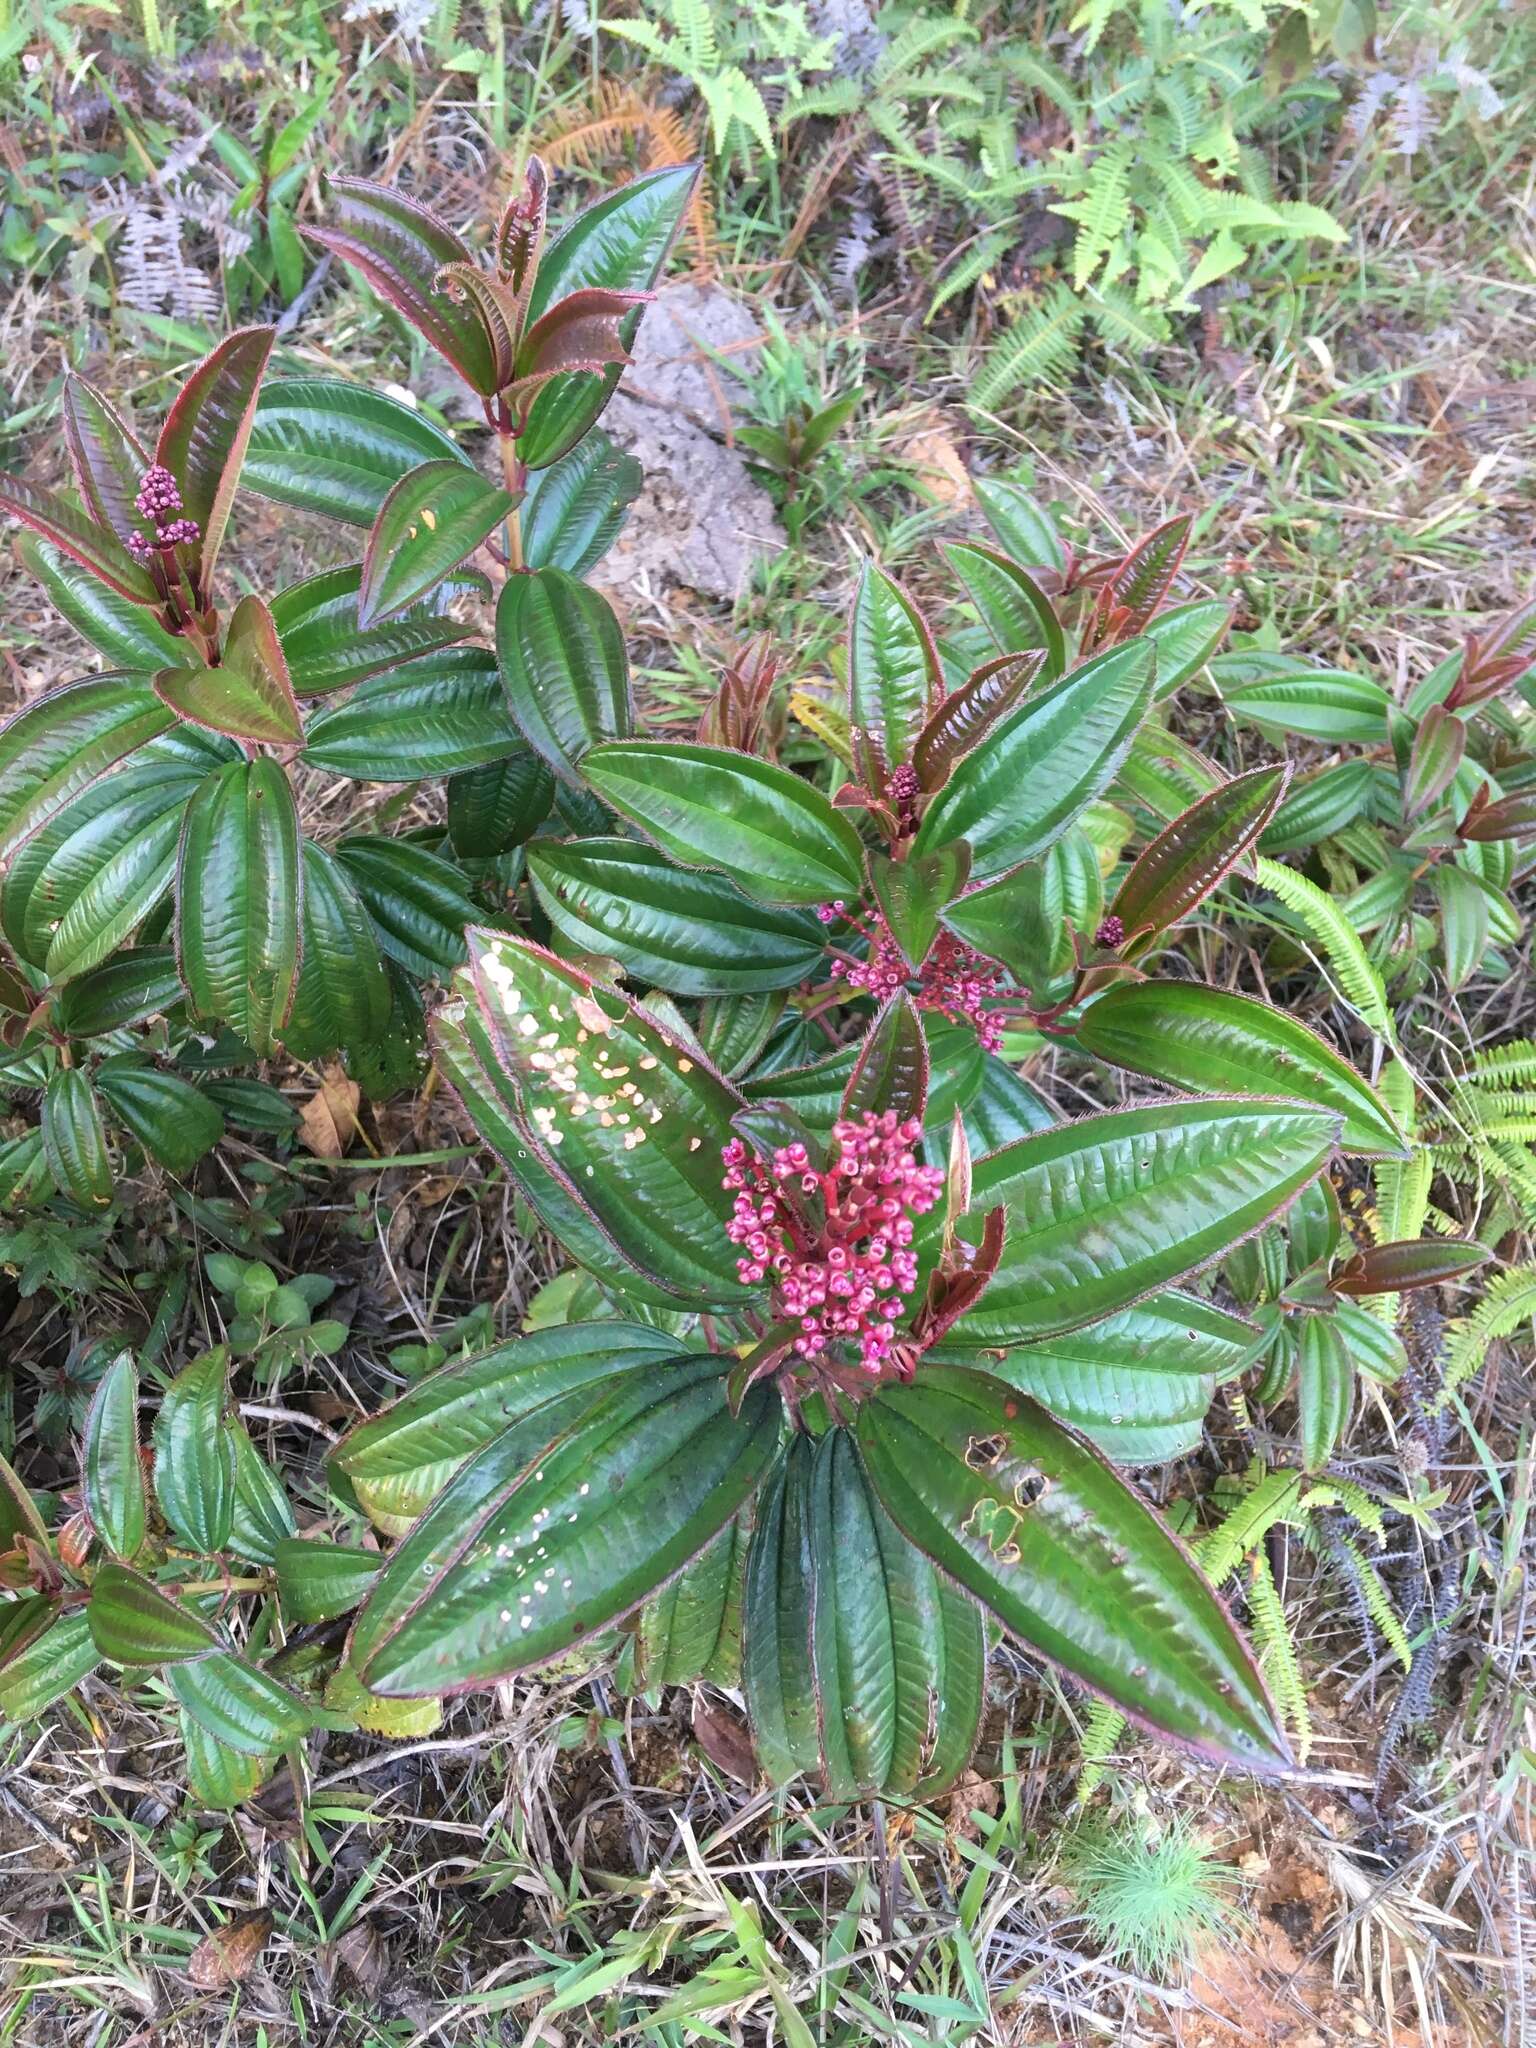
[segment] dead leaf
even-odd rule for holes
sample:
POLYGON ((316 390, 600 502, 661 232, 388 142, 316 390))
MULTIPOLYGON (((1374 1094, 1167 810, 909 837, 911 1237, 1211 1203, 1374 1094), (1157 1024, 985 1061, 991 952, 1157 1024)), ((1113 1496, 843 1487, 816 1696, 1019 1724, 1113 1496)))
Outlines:
POLYGON ((321 1088, 299 1108, 299 1136, 301 1143, 319 1158, 338 1158, 344 1155, 357 1130, 357 1114, 361 1099, 360 1087, 338 1066, 331 1063, 323 1069, 321 1088))
POLYGON ((759 1776, 756 1756, 749 1733, 740 1719, 723 1708, 709 1703, 701 1697, 695 1701, 692 1718, 693 1735, 705 1753, 727 1777, 744 1786, 753 1787, 759 1776))
POLYGON ((335 1945, 334 1959, 364 1992, 377 1992, 385 1985, 390 1973, 389 1959, 383 1941, 370 1923, 365 1920, 354 1924, 335 1945))
POLYGON ((907 445, 904 459, 939 505, 948 507, 968 502, 971 496, 971 480, 963 458, 954 439, 943 425, 934 425, 917 434, 907 445))
POLYGON ((234 1916, 224 1925, 212 1930, 198 1943, 188 1962, 188 1977, 197 1988, 212 1990, 241 1981, 247 1974, 271 1935, 274 1925, 272 1912, 263 1909, 234 1916))

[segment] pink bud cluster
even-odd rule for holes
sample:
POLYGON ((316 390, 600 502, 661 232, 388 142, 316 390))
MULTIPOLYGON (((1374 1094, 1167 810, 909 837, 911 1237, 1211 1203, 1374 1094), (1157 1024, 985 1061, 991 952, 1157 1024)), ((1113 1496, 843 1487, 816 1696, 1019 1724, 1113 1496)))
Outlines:
POLYGON ((818 1171, 802 1143, 777 1148, 768 1166, 736 1138, 723 1148, 724 1187, 736 1196, 728 1237, 743 1250, 737 1269, 745 1285, 773 1279, 775 1315, 800 1324, 792 1349, 808 1362, 839 1341, 857 1342, 864 1370, 877 1375, 892 1355, 896 1318, 917 1282, 912 1218, 933 1208, 944 1184, 942 1170, 917 1164, 912 1148, 921 1131, 919 1122, 888 1111, 834 1124, 829 1167, 818 1171))
POLYGON ((1111 913, 1104 918, 1095 931, 1094 940, 1095 946, 1102 950, 1115 950, 1124 943, 1125 931, 1123 920, 1117 915, 1111 913))
MULTIPOLYGON (((954 1023, 969 1022, 975 1029, 984 1051, 1000 1051, 1007 1017, 996 1005, 1007 998, 1005 970, 947 932, 940 932, 918 972, 914 1000, 919 1008, 938 1012, 954 1023)), ((844 961, 844 977, 849 986, 883 1003, 906 988, 912 975, 904 957, 881 918, 852 909, 841 899, 817 907, 817 916, 826 925, 844 919, 867 941, 867 957, 844 961)))
POLYGON ((153 537, 137 532, 127 535, 126 544, 130 555, 145 564, 156 555, 178 545, 196 542, 200 536, 200 526, 194 519, 170 516, 183 512, 183 502, 177 483, 169 470, 159 463, 150 466, 141 479, 134 505, 141 518, 153 523, 155 530, 153 537))

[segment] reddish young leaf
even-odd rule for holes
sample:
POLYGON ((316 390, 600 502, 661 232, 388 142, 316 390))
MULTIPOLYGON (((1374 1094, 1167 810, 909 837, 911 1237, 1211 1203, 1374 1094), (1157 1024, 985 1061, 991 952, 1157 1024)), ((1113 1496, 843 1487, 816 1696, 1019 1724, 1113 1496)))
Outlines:
POLYGON ((1403 810, 1409 820, 1419 817, 1450 787, 1461 764, 1466 749, 1467 729, 1462 720, 1442 705, 1433 705, 1425 714, 1414 737, 1403 784, 1403 810))
POLYGON ((262 600, 251 594, 241 599, 231 618, 220 666, 170 669, 155 675, 153 686, 158 697, 181 716, 195 724, 229 736, 277 745, 302 744, 304 728, 272 614, 262 600))
POLYGON ((64 435, 79 490, 95 520, 121 538, 138 529, 139 519, 133 501, 152 458, 113 407, 84 380, 71 373, 65 379, 62 409, 64 435))
POLYGON ((1108 577, 1103 596, 1115 609, 1129 615, 1126 623, 1121 626, 1118 637, 1127 638, 1141 632, 1165 600, 1176 579, 1186 549, 1193 517, 1184 513, 1166 521, 1137 543, 1108 577))
POLYGON ((631 359, 621 331, 625 316, 654 299, 654 292, 587 287, 568 295, 540 317, 522 339, 517 350, 516 375, 506 391, 514 412, 525 411, 536 391, 556 376, 576 372, 600 372, 611 365, 623 366, 631 359))
POLYGON ((1462 839, 1481 843, 1524 839, 1536 835, 1536 793, 1522 792, 1490 802, 1485 784, 1469 808, 1458 829, 1458 834, 1462 839))
POLYGON ((350 178, 335 178, 329 184, 330 218, 326 226, 302 229, 306 237, 356 267, 387 302, 396 307, 481 396, 491 396, 497 388, 492 348, 476 304, 455 301, 436 285, 444 266, 473 263, 470 251, 457 234, 427 208, 403 194, 373 182, 350 178))
POLYGON ((74 560, 114 592, 136 604, 156 606, 161 600, 148 572, 131 557, 120 538, 58 494, 17 477, 0 475, 0 513, 13 517, 74 560))
POLYGON ((918 737, 913 752, 913 765, 923 790, 931 792, 941 788, 957 761, 979 744, 1031 690, 1044 669, 1047 651, 1040 649, 1025 654, 1002 656, 977 668, 965 684, 945 698, 931 714, 918 737))
POLYGON ((1289 766, 1281 764, 1252 770, 1236 777, 1199 799, 1143 850, 1124 879, 1111 906, 1111 915, 1119 919, 1126 940, 1167 930, 1198 905, 1211 892, 1261 834, 1281 800, 1289 778, 1289 766))
POLYGON ((273 327, 237 329, 196 366, 168 414, 156 444, 155 461, 169 471, 179 488, 185 512, 201 526, 201 537, 193 549, 199 586, 205 594, 227 525, 261 386, 275 336, 273 327))
POLYGON ((1351 1298, 1449 1283, 1466 1277, 1493 1257, 1482 1245, 1436 1239, 1401 1241, 1378 1245, 1359 1252, 1329 1278, 1330 1292, 1351 1298))

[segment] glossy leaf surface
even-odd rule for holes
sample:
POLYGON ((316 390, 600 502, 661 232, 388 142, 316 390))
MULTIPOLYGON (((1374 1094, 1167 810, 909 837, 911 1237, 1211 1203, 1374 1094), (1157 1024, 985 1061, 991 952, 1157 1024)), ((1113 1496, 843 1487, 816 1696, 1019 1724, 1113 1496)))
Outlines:
POLYGON ((86 1513, 103 1546, 115 1557, 130 1563, 144 1544, 147 1527, 147 1505, 144 1475, 140 1460, 137 1417, 138 1377, 131 1354, 124 1352, 107 1369, 98 1384, 87 1414, 82 1451, 82 1483, 86 1513))
POLYGON ((271 1054, 292 1006, 299 970, 302 877, 298 821, 292 790, 282 769, 269 757, 214 770, 191 800, 183 829, 178 863, 176 937, 178 964, 190 1003, 199 1014, 229 1023, 259 1057, 271 1054))
POLYGON ((358 599, 358 623, 366 629, 419 600, 505 521, 517 504, 516 495, 493 485, 455 459, 443 458, 411 470, 390 491, 374 521, 365 550, 358 599))
POLYGON ((496 648, 508 704, 516 725, 553 770, 567 782, 576 782, 583 757, 600 741, 627 738, 634 724, 627 656, 621 627, 608 600, 562 569, 548 568, 508 578, 496 608, 496 648))
POLYGON ((267 383, 258 400, 242 481, 260 495, 331 520, 362 527, 372 527, 391 489, 423 462, 450 459, 470 468, 469 461, 447 434, 414 408, 364 385, 323 378, 289 378, 267 383))

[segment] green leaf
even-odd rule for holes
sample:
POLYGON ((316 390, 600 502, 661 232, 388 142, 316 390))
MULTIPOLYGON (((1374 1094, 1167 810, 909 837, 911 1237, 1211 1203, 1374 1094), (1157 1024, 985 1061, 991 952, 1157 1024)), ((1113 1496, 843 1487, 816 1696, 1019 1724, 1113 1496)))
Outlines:
POLYGON ((963 893, 969 872, 969 854, 963 844, 943 848, 926 856, 897 861, 872 853, 868 861, 870 888, 880 911, 910 970, 918 971, 937 937, 941 912, 963 893))
POLYGON ((728 1410, 722 1360, 692 1356, 602 1394, 585 1413, 542 1442, 537 1413, 499 1438, 460 1474, 391 1557, 354 1628, 349 1657, 366 1685, 387 1697, 433 1695, 489 1683, 568 1651, 572 1644, 628 1611, 698 1554, 753 1493, 777 1446, 781 1413, 776 1394, 762 1387, 750 1391, 737 1419, 728 1410))
POLYGON ((496 643, 503 684, 514 721, 530 743, 564 781, 577 783, 582 759, 599 740, 627 738, 634 724, 627 657, 621 628, 608 600, 561 569, 549 568, 508 578, 497 606, 496 643))
POLYGON ((60 998, 60 1023, 71 1037, 93 1037, 147 1020, 179 1005, 183 994, 171 946, 145 946, 131 949, 69 984, 60 998))
POLYGON ((235 1497, 229 1546, 237 1556, 268 1566, 275 1562, 278 1546, 294 1535, 296 1526, 293 1510, 279 1475, 257 1450, 238 1415, 225 1422, 235 1448, 235 1497))
POLYGON ((1302 737, 1326 745, 1345 743, 1379 744, 1385 739, 1391 699, 1380 683, 1342 671, 1287 665, 1278 673, 1239 683, 1228 679, 1242 673, 1247 657, 1238 654, 1216 657, 1210 667, 1230 716, 1285 744, 1302 737))
POLYGON ((1229 1098, 1166 1103, 1101 1114, 1039 1133, 973 1163, 971 1232, 985 1213, 1001 1203, 1008 1211, 1007 1238, 999 1270, 978 1306, 954 1326, 952 1344, 1008 1345, 1027 1342, 1092 1323, 1199 1269, 1267 1221, 1323 1168, 1332 1153, 1340 1125, 1336 1117, 1290 1103, 1229 1098))
POLYGON ((421 463, 451 458, 469 469, 469 460, 446 433, 413 408, 366 385, 321 378, 279 379, 262 389, 241 480, 258 495, 346 524, 369 528, 374 523, 391 489, 421 463))
POLYGON ((385 301, 399 311, 476 392, 487 396, 497 389, 494 356, 486 329, 472 302, 436 288, 437 273, 445 266, 473 261, 461 238, 426 207, 406 194, 368 180, 339 176, 328 181, 325 224, 301 228, 302 235, 358 269, 385 301))
POLYGON ((1488 948, 1490 936, 1490 898, 1477 877, 1452 864, 1441 864, 1432 870, 1429 880, 1440 907, 1441 940, 1446 986, 1453 991, 1462 987, 1476 972, 1488 948))
POLYGON ((428 602, 364 631, 357 622, 357 598, 362 565, 354 564, 319 574, 287 589, 272 602, 272 613, 296 696, 326 695, 471 637, 472 625, 432 610, 428 602))
POLYGON ((447 789, 447 824, 453 851, 462 859, 495 859, 527 841, 549 814, 554 794, 554 778, 547 764, 527 745, 519 742, 515 749, 495 761, 452 776, 447 789))
POLYGON ((147 570, 134 560, 117 534, 98 523, 69 499, 43 487, 9 475, 0 475, 0 515, 14 518, 76 562, 110 590, 139 606, 157 607, 160 601, 158 592, 147 570))
POLYGON ((337 841, 334 854, 372 916, 381 948, 392 959, 418 980, 445 979, 466 955, 465 928, 477 914, 462 872, 450 862, 407 840, 360 835, 337 841))
POLYGON ((0 1715, 9 1723, 24 1723, 36 1718, 95 1669, 99 1659, 87 1614, 83 1610, 60 1616, 44 1634, 0 1671, 0 1715))
POLYGON ((29 534, 22 535, 17 549, 27 569, 42 585, 53 605, 116 669, 136 674, 151 674, 188 657, 188 643, 166 631, 143 605, 122 597, 60 551, 29 534))
POLYGON ((861 1042, 844 1092, 840 1112, 844 1119, 855 1120, 866 1113, 882 1115, 891 1110, 900 1119, 924 1120, 929 1082, 929 1051, 922 1021, 909 995, 900 992, 883 1005, 861 1042))
POLYGON ((205 1657, 223 1647, 222 1635, 203 1617, 164 1592, 143 1575, 115 1561, 102 1564, 93 1577, 87 1611, 90 1632, 98 1655, 127 1668, 169 1665, 205 1657))
POLYGON ((532 1333, 440 1368, 372 1417, 354 1427, 329 1454, 329 1466, 369 1518, 389 1534, 402 1534, 470 1458, 485 1447, 502 1431, 556 1398, 582 1394, 590 1405, 605 1384, 640 1370, 654 1374, 663 1360, 676 1356, 676 1338, 645 1326, 606 1322, 565 1324, 532 1333))
POLYGON ((196 563, 199 588, 207 590, 228 523, 250 433, 257 398, 275 336, 273 327, 251 327, 231 333, 192 370, 165 420, 156 445, 155 461, 169 470, 179 486, 186 513, 200 525, 200 539, 187 551, 196 563))
POLYGON ((179 1373, 166 1391, 154 1426, 154 1485, 156 1497, 168 1522, 189 1547, 205 1557, 218 1554, 229 1540, 234 1512, 236 1454, 233 1434, 227 1423, 229 1353, 223 1345, 201 1355, 179 1373))
POLYGON ((111 1202, 113 1178, 99 1101, 88 1077, 78 1068, 57 1068, 49 1078, 42 1100, 41 1123, 42 1143, 49 1170, 59 1187, 85 1208, 103 1208, 111 1202))
POLYGON ((911 1545, 880 1505, 848 1431, 835 1427, 818 1442, 809 1488, 809 1539, 814 1677, 825 1790, 836 1799, 867 1794, 909 1798, 922 1781, 929 1797, 959 1774, 974 1747, 984 1696, 985 1640, 981 1614, 973 1602, 942 1584, 930 1561, 911 1545))
MULTIPOLYGON (((692 197, 701 166, 689 164, 645 173, 612 190, 582 212, 543 250, 524 323, 529 328, 560 299, 584 288, 647 290, 656 284, 692 197)), ((615 366, 600 375, 576 374, 554 380, 536 395, 519 446, 519 455, 531 470, 549 467, 576 446, 601 413, 618 382, 622 366, 615 366)), ((623 321, 619 331, 624 347, 631 347, 639 320, 639 309, 623 321)))
POLYGON ((175 716, 157 698, 144 677, 108 674, 65 685, 28 705, 0 729, 0 864, 5 862, 59 810, 122 761, 172 726, 175 716))
POLYGON ((812 1570, 810 1554, 810 1483, 815 1454, 809 1439, 798 1433, 760 1491, 747 1567, 744 1607, 743 1686, 759 1761, 772 1783, 783 1784, 819 1768, 818 1705, 812 1662, 812 1570))
POLYGON ((168 1684, 186 1714, 208 1734, 235 1751, 258 1757, 274 1755, 293 1744, 314 1725, 315 1715, 295 1693, 242 1657, 222 1652, 191 1662, 177 1664, 167 1673, 168 1684))
POLYGON ((130 1562, 143 1546, 147 1528, 146 1490, 140 1457, 137 1420, 138 1376, 131 1354, 125 1351, 110 1365, 98 1384, 87 1414, 82 1451, 82 1484, 86 1513, 103 1546, 115 1557, 130 1562))
POLYGON ((290 1537, 277 1544, 275 1558, 278 1592, 285 1620, 291 1627, 324 1622, 350 1612, 368 1593, 384 1561, 380 1554, 326 1541, 313 1541, 290 1537))
POLYGON ((283 1033, 285 1047, 296 1058, 313 1061, 339 1049, 370 1044, 386 1031, 391 1013, 390 987, 370 915, 344 869, 323 849, 307 839, 303 846, 304 885, 302 965, 291 1014, 283 1033))
POLYGON ((888 768, 909 762, 918 737, 944 693, 943 673, 930 627, 913 601, 893 579, 867 561, 860 572, 850 621, 848 660, 850 725, 873 738, 888 768))
POLYGON ((16 1549, 20 1540, 28 1540, 47 1550, 49 1543, 47 1528, 29 1491, 6 1460, 0 1457, 0 1554, 16 1549))
POLYGON ((252 1797, 261 1787, 270 1771, 270 1760, 249 1757, 219 1741, 183 1711, 178 1716, 180 1733, 185 1753, 188 1792, 199 1809, 230 1810, 252 1797))
POLYGON ((720 869, 749 894, 768 902, 811 904, 859 895, 862 877, 861 847, 855 830, 814 786, 782 767, 731 750, 686 743, 631 741, 597 745, 584 760, 584 777, 600 798, 646 832, 667 854, 686 865, 720 869))
POLYGON ((197 1088, 178 1075, 149 1066, 131 1055, 107 1060, 96 1069, 96 1086, 121 1123, 158 1163, 175 1175, 184 1176, 223 1137, 224 1120, 215 1104, 197 1088))
POLYGON ((390 490, 374 522, 365 548, 358 600, 358 622, 364 628, 403 610, 430 591, 500 525, 517 506, 518 496, 491 484, 456 459, 442 458, 413 469, 390 490))
POLYGON ((1162 933, 1190 913, 1214 888, 1257 838, 1281 799, 1289 770, 1283 764, 1248 771, 1219 786, 1175 819, 1137 857, 1116 894, 1110 909, 1122 920, 1128 942, 1141 933, 1162 933))
POLYGON ((1294 781, 1258 843, 1263 854, 1270 856, 1306 848, 1341 831, 1367 812, 1377 771, 1374 763, 1366 758, 1333 763, 1294 781))
POLYGON ((1017 563, 1043 567, 1061 573, 1067 568, 1067 555, 1051 514, 1037 503, 1022 486, 1004 479, 976 478, 973 484, 974 493, 986 520, 1007 554, 1017 563))
POLYGON ((1251 1657, 1211 1587, 1164 1526, 1098 1455, 1032 1401, 978 1372, 930 1365, 910 1384, 891 1383, 859 1408, 858 1444, 877 1496, 907 1537, 987 1607, 1021 1642, 1149 1727, 1201 1753, 1251 1769, 1284 1771, 1291 1763, 1284 1736, 1251 1657))
MULTIPOLYGON (((525 1154, 557 1180, 621 1255, 665 1291, 696 1306, 738 1304, 753 1295, 736 1277, 736 1253, 724 1234, 731 1207, 722 1186, 720 1155, 741 1100, 689 1045, 681 1043, 646 1013, 534 945, 478 930, 470 935, 471 967, 455 983, 456 993, 471 1005, 519 1144, 506 1163, 520 1179, 525 1154)), ((528 1190, 537 1209, 543 1196, 528 1190)))
MULTIPOLYGON (((750 1103, 781 1104, 820 1133, 827 1133, 841 1112, 861 1048, 852 1042, 824 1058, 803 1066, 761 1073, 743 1083, 743 1093, 750 1103)), ((972 1028, 954 1026, 926 1012, 922 1020, 928 1048, 929 1088, 926 1113, 929 1129, 946 1130, 955 1109, 967 1107, 980 1082, 985 1058, 972 1028)))
POLYGON ((919 857, 961 838, 971 846, 973 878, 984 881, 1045 850, 1112 781, 1150 702, 1153 663, 1146 641, 1133 640, 1094 658, 1048 689, 1030 698, 982 746, 962 759, 925 814, 911 851, 919 857))
POLYGON ((1051 600, 1028 571, 995 550, 972 542, 957 542, 943 546, 944 557, 975 606, 983 628, 999 654, 1013 655, 1037 649, 1044 651, 1043 681, 1052 683, 1065 671, 1067 659, 1066 641, 1051 600))
POLYGON ((707 1682, 732 1688, 740 1684, 747 1534, 740 1514, 687 1567, 648 1601, 639 1616, 634 1639, 636 1689, 707 1682))
POLYGON ((942 913, 942 924, 966 944, 1008 968, 1021 987, 1030 990, 1038 1004, 1043 1001, 1054 980, 1072 966, 1071 935, 1067 924, 1061 865, 1054 847, 1040 860, 1027 863, 951 902, 942 913))
POLYGON ((309 765, 361 780, 405 782, 454 774, 501 759, 521 749, 520 735, 509 718, 494 660, 478 648, 458 648, 421 656, 363 683, 346 701, 311 718, 303 759, 309 765))
POLYGON ((1151 619, 1142 630, 1155 649, 1155 702, 1165 703, 1208 663, 1218 649, 1231 624, 1231 607, 1221 600, 1197 600, 1170 608, 1151 619))
POLYGON ((559 462, 532 475, 520 511, 523 559, 530 570, 559 569, 581 577, 604 556, 623 527, 630 507, 643 486, 645 472, 633 456, 618 451, 599 428, 593 430, 559 462))
POLYGON ((1324 1469, 1343 1435, 1354 1403, 1355 1370, 1335 1320, 1328 1314, 1304 1314, 1296 1344, 1297 1372, 1297 1399, 1305 1467, 1310 1473, 1324 1469))
POLYGON ((539 899, 554 926, 570 944, 586 952, 615 960, 633 977, 684 996, 786 988, 808 977, 825 953, 823 928, 805 912, 762 907, 718 875, 680 868, 652 848, 619 838, 566 842, 538 840, 528 848, 528 868, 539 899))
POLYGON ((0 1676, 5 1673, 32 1650, 51 1629, 59 1614, 59 1602, 54 1598, 41 1595, 25 1595, 18 1599, 9 1599, 0 1604, 0 1676))
MULTIPOLYGON (((25 951, 30 958, 42 957, 50 981, 57 987, 103 963, 156 910, 172 887, 185 808, 200 778, 171 770, 129 770, 110 778, 101 790, 105 803, 91 802, 81 829, 71 834, 46 863, 24 901, 25 951)), ((37 835, 23 854, 42 853, 53 828, 37 835)), ((85 806, 76 806, 53 822, 62 831, 85 806)))
POLYGON ((75 481, 91 517, 103 527, 121 536, 137 524, 135 497, 151 458, 125 418, 83 378, 66 370, 61 408, 61 423, 75 481))
MULTIPOLYGON (((1079 1430, 1116 1465, 1162 1463, 1196 1449, 1216 1385, 1232 1376, 1250 1360, 1258 1335, 1249 1325, 1194 1296, 1169 1291, 1084 1328, 1035 1345, 1010 1350, 1004 1357, 965 1357, 1013 1389, 1030 1394, 1059 1419, 1079 1430)), ((944 1345, 932 1356, 949 1358, 952 1348, 944 1345)))
POLYGON ((181 717, 217 733, 278 746, 297 745, 304 737, 303 721, 293 691, 272 615, 260 598, 248 595, 239 601, 231 618, 219 667, 174 667, 161 670, 153 679, 154 692, 181 717))
POLYGON ((274 1051, 291 1008, 298 979, 302 880, 299 827, 292 790, 283 769, 269 757, 233 763, 210 774, 189 803, 182 834, 177 875, 176 943, 178 963, 190 1006, 197 1014, 228 1023, 260 1058, 274 1051))
POLYGON ((1344 1118, 1340 1145, 1345 1152, 1388 1157, 1405 1157, 1407 1141, 1378 1095, 1348 1062, 1294 1017, 1256 999, 1190 982, 1147 981, 1113 987, 1093 1001, 1078 1027, 1077 1040, 1085 1050, 1122 1068, 1202 1094, 1236 1090, 1271 1093, 1310 1103, 1344 1118))

